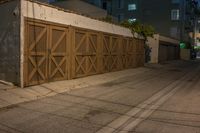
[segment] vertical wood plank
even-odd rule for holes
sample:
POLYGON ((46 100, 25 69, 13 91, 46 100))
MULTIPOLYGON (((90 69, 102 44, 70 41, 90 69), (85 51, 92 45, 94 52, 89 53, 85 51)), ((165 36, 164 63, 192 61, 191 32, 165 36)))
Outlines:
MULTIPOLYGON (((89 54, 88 56, 89 52, 89 41, 90 31, 85 31, 86 41, 86 45, 85 43, 86 47, 85 45, 86 49, 87 50, 83 52, 82 50, 83 54, 82 52, 83 55, 86 54, 84 57, 86 62, 86 67, 85 65, 86 69, 85 67, 86 73, 83 75, 89 75, 89 65, 90 67, 89 62, 89 54), (86 52, 86 53, 85 54, 85 52, 86 52)), ((84 66, 83 65, 83 67, 84 67, 84 66)))
POLYGON ((97 51, 97 67, 98 73, 103 73, 103 34, 104 33, 100 32, 99 31, 98 36, 97 51))
POLYGON ((24 34, 25 32, 24 37, 24 64, 23 65, 24 69, 22 70, 24 70, 23 74, 24 78, 23 77, 24 81, 23 80, 24 84, 23 82, 24 85, 22 86, 27 86, 28 84, 28 76, 27 78, 28 72, 28 62, 27 64, 28 60, 28 39, 29 31, 28 33, 29 29, 27 20, 24 20, 25 31, 24 34))
POLYGON ((72 34, 71 39, 72 39, 71 42, 71 78, 75 78, 75 70, 76 72, 75 67, 75 55, 76 57, 75 53, 76 53, 75 41, 76 37, 75 39, 76 30, 75 32, 76 29, 73 27, 71 27, 71 36, 72 34))
POLYGON ((67 64, 68 72, 68 76, 67 74, 68 79, 72 79, 73 77, 73 69, 72 69, 74 61, 73 63, 72 59, 73 61, 73 46, 74 34, 74 30, 72 26, 69 26, 67 38, 67 47, 68 59, 67 64))

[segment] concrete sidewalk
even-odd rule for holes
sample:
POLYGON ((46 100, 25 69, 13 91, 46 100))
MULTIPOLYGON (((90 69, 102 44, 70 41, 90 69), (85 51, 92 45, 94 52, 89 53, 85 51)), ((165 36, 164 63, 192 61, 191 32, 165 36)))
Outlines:
POLYGON ((121 79, 122 78, 131 76, 136 75, 150 71, 152 71, 152 69, 163 68, 173 67, 173 66, 182 62, 184 61, 173 61, 160 65, 162 64, 146 64, 145 67, 138 68, 125 70, 121 71, 97 75, 71 80, 60 81, 49 83, 47 83, 40 85, 25 88, 21 88, 14 86, 10 86, 2 84, 0 84, 0 108, 1 108, 5 107, 24 102, 26 102, 50 96, 54 96, 54 95, 69 91, 74 89, 78 89, 82 88, 96 85, 121 79))

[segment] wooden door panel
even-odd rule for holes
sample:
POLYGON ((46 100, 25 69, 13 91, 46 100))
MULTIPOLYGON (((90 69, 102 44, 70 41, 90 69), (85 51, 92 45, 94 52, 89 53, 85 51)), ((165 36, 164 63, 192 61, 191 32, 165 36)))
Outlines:
POLYGON ((75 72, 74 76, 77 77, 82 77, 90 75, 97 74, 98 73, 97 66, 97 52, 98 38, 98 34, 96 33, 91 32, 83 30, 80 30, 76 29, 75 34, 75 66, 75 72))
POLYGON ((32 22, 27 22, 26 25, 26 32, 27 30, 26 39, 26 45, 25 54, 26 58, 25 59, 26 63, 25 70, 26 75, 25 76, 25 86, 30 85, 40 84, 46 82, 47 78, 47 62, 48 58, 46 48, 47 50, 48 38, 48 30, 46 25, 36 23, 32 22))
POLYGON ((115 36, 105 35, 103 35, 103 71, 106 72, 116 71, 119 70, 120 67, 119 66, 120 59, 119 54, 119 37, 115 36))
POLYGON ((87 58, 83 55, 85 55, 87 50, 86 51, 87 40, 87 36, 85 31, 76 30, 75 33, 75 58, 74 56, 75 60, 75 73, 74 71, 75 75, 73 76, 78 77, 83 77, 85 74, 87 70, 86 69, 87 65, 86 64, 87 58))
POLYGON ((89 32, 87 37, 88 37, 87 52, 88 53, 87 56, 87 75, 91 75, 96 74, 98 73, 97 66, 97 52, 98 38, 98 34, 90 32, 89 32))
POLYGON ((110 52, 111 59, 110 57, 111 60, 110 61, 110 71, 117 71, 119 66, 119 37, 115 36, 114 35, 111 39, 110 52))
POLYGON ((67 44, 67 29, 65 28, 53 26, 50 26, 50 43, 48 52, 49 56, 49 80, 52 81, 62 80, 67 79, 67 73, 68 75, 67 66, 67 44))
POLYGON ((110 64, 111 66, 110 61, 111 60, 110 57, 111 59, 110 54, 111 50, 110 52, 111 39, 109 35, 103 35, 102 43, 103 41, 102 45, 103 43, 103 50, 102 48, 103 52, 102 51, 103 55, 102 54, 103 58, 102 62, 103 60, 103 72, 109 72, 110 70, 110 64))

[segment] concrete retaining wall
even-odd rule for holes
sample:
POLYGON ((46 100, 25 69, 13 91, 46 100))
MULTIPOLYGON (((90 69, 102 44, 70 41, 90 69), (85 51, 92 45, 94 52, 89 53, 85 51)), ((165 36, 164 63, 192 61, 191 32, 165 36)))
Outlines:
POLYGON ((20 78, 19 62, 20 58, 19 53, 20 49, 19 30, 19 25, 20 21, 19 12, 19 2, 18 0, 14 0, 4 3, 0 4, 0 19, 1 17, 0 24, 0 80, 3 80, 15 83, 15 84, 19 84, 20 78))

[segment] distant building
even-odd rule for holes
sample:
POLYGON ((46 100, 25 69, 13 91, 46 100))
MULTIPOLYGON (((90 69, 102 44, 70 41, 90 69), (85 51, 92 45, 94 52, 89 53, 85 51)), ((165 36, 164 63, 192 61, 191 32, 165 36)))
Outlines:
POLYGON ((117 21, 120 22, 125 20, 134 21, 138 20, 139 21, 143 23, 149 24, 153 26, 157 32, 163 35, 181 40, 186 38, 184 25, 186 17, 185 16, 185 12, 186 0, 84 0, 86 1, 107 10, 109 14, 117 18, 117 21), (99 4, 95 3, 98 1, 99 4))
MULTIPOLYGON (((188 7, 188 0, 58 0, 39 0, 44 1, 52 2, 52 4, 57 6, 83 14, 96 18, 104 18, 109 15, 112 16, 113 20, 119 22, 126 20, 133 21, 137 20, 143 23, 152 25, 159 34, 181 40, 182 41, 188 41, 189 39, 188 33, 192 31, 191 27, 187 27, 191 25, 191 14, 187 14, 190 10, 188 7)), ((196 28, 196 32, 200 31, 199 25, 197 22, 196 28)))
POLYGON ((136 16, 136 20, 137 19, 143 23, 152 25, 158 33, 162 34, 162 35, 178 39, 182 40, 183 38, 184 29, 183 25, 184 19, 184 9, 183 4, 184 6, 184 0, 153 0, 149 1, 145 0, 139 0, 138 7, 139 8, 138 14, 140 15, 136 16))

